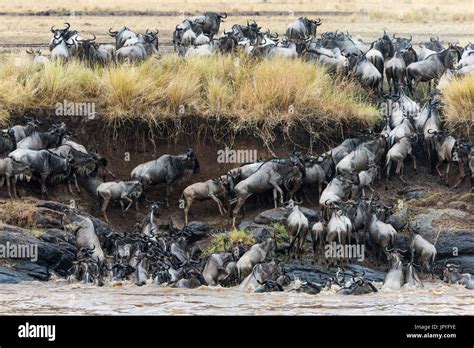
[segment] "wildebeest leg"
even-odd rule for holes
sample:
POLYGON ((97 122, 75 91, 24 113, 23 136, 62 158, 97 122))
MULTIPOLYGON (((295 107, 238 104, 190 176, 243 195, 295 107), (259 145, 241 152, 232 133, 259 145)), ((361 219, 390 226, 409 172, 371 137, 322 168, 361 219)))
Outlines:
POLYGON ((233 211, 232 210, 233 220, 233 225, 232 225, 235 230, 236 225, 235 227, 236 220, 236 216, 240 211, 240 210, 244 204, 246 199, 242 197, 239 197, 237 201, 236 205, 233 211))
POLYGON ((5 177, 1 177, 0 180, 0 187, 3 187, 5 179, 5 177))
POLYGON ((185 208, 184 209, 185 221, 185 225, 189 224, 188 223, 188 214, 193 201, 193 198, 191 197, 187 197, 186 202, 185 208))
POLYGON ((274 189, 272 190, 273 194, 274 208, 276 209, 278 207, 277 203, 278 197, 278 193, 276 189, 274 189))
POLYGON ((437 171, 440 178, 444 178, 442 173, 441 172, 439 168, 441 164, 441 160, 440 162, 439 159, 435 167, 436 171, 437 171))
POLYGON ((12 198, 10 186, 11 186, 10 180, 10 176, 6 176, 6 178, 2 177, 2 179, 0 187, 4 186, 3 185, 4 178, 6 180, 8 192, 9 197, 12 198))
POLYGON ((109 221, 106 213, 106 209, 109 203, 110 199, 110 195, 104 193, 102 196, 101 194, 101 196, 103 200, 101 210, 104 217, 107 223, 109 223, 109 221))
POLYGON ((81 193, 81 191, 78 184, 77 179, 77 178, 76 174, 73 174, 75 186, 76 189, 79 194, 81 193))
MULTIPOLYGON (((282 189, 281 189, 277 183, 270 181, 270 184, 275 188, 273 189, 276 190, 277 190, 280 195, 280 204, 283 205, 284 197, 283 199, 284 194, 282 189)), ((275 209, 276 208, 277 208, 276 198, 275 195, 275 191, 274 190, 274 194, 275 209)))
POLYGON ((416 156, 412 154, 409 155, 412 157, 413 161, 413 167, 415 171, 417 171, 416 164, 416 156))
POLYGON ((11 178, 8 179, 11 180, 12 185, 13 189, 14 197, 18 199, 17 191, 16 188, 17 178, 14 176, 11 178))
POLYGON ((461 184, 465 177, 464 162, 463 164, 460 160, 458 163, 459 169, 459 178, 457 182, 453 187, 454 188, 456 188, 461 184))
POLYGON ((447 164, 446 173, 444 179, 446 185, 449 186, 449 175, 450 167, 450 163, 449 160, 447 164))
POLYGON ((168 198, 170 193, 172 190, 171 185, 166 185, 166 205, 168 209, 169 207, 169 202, 168 198))
POLYGON ((403 183, 408 183, 404 180, 403 176, 404 166, 403 162, 400 162, 400 178, 403 183))
POLYGON ((72 196, 73 194, 71 184, 71 180, 68 180, 67 184, 68 186, 68 191, 72 196))
POLYGON ((133 203, 133 200, 127 196, 125 196, 121 198, 123 199, 121 200, 125 200, 128 201, 128 205, 125 209, 124 211, 127 212, 125 211, 129 211, 128 210, 133 203))
POLYGON ((221 216, 228 213, 227 212, 225 208, 224 209, 222 202, 213 194, 209 194, 209 197, 215 201, 218 205, 219 211, 221 216))
POLYGON ((47 193, 46 182, 47 176, 42 174, 41 177, 41 191, 42 199, 45 199, 47 197, 47 193))

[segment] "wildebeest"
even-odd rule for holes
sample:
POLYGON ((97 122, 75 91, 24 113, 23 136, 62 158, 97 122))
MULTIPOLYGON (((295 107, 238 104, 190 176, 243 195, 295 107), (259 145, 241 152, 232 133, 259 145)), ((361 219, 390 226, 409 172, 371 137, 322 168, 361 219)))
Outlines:
POLYGON ((263 242, 253 245, 237 262, 238 277, 241 281, 251 273, 253 268, 256 264, 264 262, 265 260, 271 253, 276 247, 275 239, 269 238, 263 242))
POLYGON ((421 82, 427 82, 440 77, 448 69, 453 69, 455 65, 460 59, 460 54, 458 50, 452 46, 449 46, 448 48, 438 53, 433 54, 423 61, 415 62, 407 66, 407 77, 410 90, 412 94, 416 87, 421 82))
POLYGON ((112 28, 109 29, 109 34, 110 36, 115 38, 116 42, 116 48, 117 50, 121 48, 125 43, 128 39, 137 37, 137 34, 135 33, 125 26, 123 26, 117 31, 112 31, 112 28))
POLYGON ((18 149, 22 149, 39 150, 53 148, 58 147, 61 143, 64 137, 67 133, 66 125, 63 123, 53 123, 53 127, 47 132, 42 132, 34 131, 28 136, 18 142, 17 147, 18 149))
MULTIPOLYGON (((25 125, 15 125, 10 128, 14 133, 16 142, 18 142, 30 135, 36 130, 38 126, 42 124, 42 122, 41 122, 36 119, 25 117, 24 117, 27 122, 25 125)), ((3 131, 7 131, 9 130, 5 130, 3 131)))
POLYGON ((142 184, 137 180, 133 181, 129 181, 107 182, 100 184, 97 189, 97 194, 99 198, 99 202, 101 203, 101 210, 103 215, 107 222, 109 222, 106 212, 106 209, 108 205, 110 200, 118 200, 122 208, 122 212, 126 212, 130 207, 135 200, 136 208, 138 212, 138 199, 142 193, 143 189, 142 184), (127 207, 124 206, 124 202, 129 202, 127 207))
POLYGON ((215 35, 219 32, 221 22, 224 22, 223 19, 227 18, 227 13, 222 14, 213 12, 207 12, 200 18, 194 21, 201 26, 202 32, 208 36, 212 40, 215 35))
POLYGON ((12 198, 11 187, 13 188, 13 197, 18 198, 16 187, 17 175, 31 176, 32 172, 28 165, 14 160, 11 158, 0 159, 0 186, 1 188, 6 180, 8 192, 9 197, 12 198))
POLYGON ((419 229, 416 225, 410 228, 411 234, 410 251, 411 249, 412 261, 413 261, 415 256, 419 256, 421 265, 426 271, 430 272, 433 264, 436 257, 437 251, 434 245, 429 242, 418 233, 419 229))
POLYGON ((289 190, 289 198, 292 199, 294 193, 301 187, 305 169, 301 159, 293 155, 290 158, 281 160, 277 159, 264 162, 257 171, 246 179, 242 180, 236 185, 234 189, 237 202, 235 207, 232 212, 233 222, 234 227, 237 215, 247 199, 254 194, 262 193, 269 190, 273 189, 273 196, 275 208, 277 207, 278 197, 278 193, 280 196, 280 204, 283 205, 284 195, 282 185, 289 190))
POLYGON ((9 157, 19 162, 22 162, 30 167, 34 176, 39 177, 41 184, 41 192, 43 199, 47 194, 46 181, 49 179, 54 182, 59 182, 64 180, 68 180, 68 185, 70 192, 72 192, 70 185, 70 179, 74 161, 72 154, 68 155, 68 158, 63 158, 47 150, 41 150, 37 151, 33 150, 18 149, 8 155, 9 157))
POLYGON ((286 207, 289 211, 289 215, 286 222, 290 243, 288 251, 288 257, 298 258, 302 263, 302 256, 304 252, 304 245, 306 241, 306 237, 308 230, 308 220, 306 216, 300 210, 298 205, 295 205, 294 201, 290 200, 286 207))
POLYGON ((80 45, 78 51, 78 57, 83 60, 84 60, 91 66, 100 65, 104 66, 112 62, 113 58, 112 54, 106 49, 102 47, 95 43, 96 35, 91 39, 77 39, 80 45))
POLYGON ((172 155, 166 154, 159 157, 158 159, 141 164, 134 168, 131 173, 131 179, 140 181, 144 187, 155 185, 164 182, 166 183, 166 203, 169 208, 168 199, 172 184, 178 179, 182 177, 187 171, 196 174, 200 173, 200 169, 198 160, 192 149, 188 148, 185 153, 178 155, 172 155))
POLYGON ((82 248, 86 248, 92 251, 92 256, 95 261, 99 262, 104 261, 104 254, 102 249, 93 224, 90 218, 83 216, 77 215, 73 216, 69 216, 65 215, 63 222, 64 228, 68 231, 72 232, 76 238, 76 244, 78 249, 82 248))
POLYGON ((321 19, 316 20, 312 20, 305 17, 300 17, 294 22, 289 25, 286 31, 286 35, 289 41, 301 41, 316 36, 317 27, 321 25, 321 19))
POLYGON ((202 274, 208 285, 213 286, 218 285, 219 281, 223 280, 228 274, 226 270, 226 265, 230 262, 234 260, 235 256, 233 253, 221 253, 219 254, 214 254, 210 255, 204 267, 202 274))
POLYGON ((365 55, 357 56, 351 55, 349 58, 349 76, 352 76, 356 78, 360 81, 362 85, 377 93, 381 92, 382 82, 382 75, 379 71, 374 65, 365 55))
POLYGON ((219 178, 207 180, 206 182, 201 182, 195 183, 185 188, 183 192, 182 197, 185 201, 184 213, 185 217, 185 224, 188 225, 188 214, 193 201, 194 200, 201 200, 211 199, 215 201, 218 205, 219 213, 222 215, 227 213, 222 201, 227 204, 228 198, 228 190, 229 178, 226 176, 220 176, 219 178))
POLYGON ((392 161, 397 163, 396 174, 400 176, 400 180, 405 183, 403 176, 404 161, 407 155, 411 156, 413 160, 413 167, 416 172, 416 158, 413 153, 413 143, 417 141, 417 136, 416 134, 412 136, 406 136, 398 140, 389 150, 386 155, 386 162, 385 167, 387 168, 386 177, 388 183, 392 161))
POLYGON ((446 262, 442 277, 443 281, 449 284, 457 284, 465 285, 466 289, 474 290, 474 276, 468 273, 461 273, 459 268, 461 267, 461 263, 446 262))
POLYGON ((0 154, 8 154, 13 151, 17 149, 17 142, 15 137, 15 133, 13 129, 9 129, 5 131, 0 131, 0 154))

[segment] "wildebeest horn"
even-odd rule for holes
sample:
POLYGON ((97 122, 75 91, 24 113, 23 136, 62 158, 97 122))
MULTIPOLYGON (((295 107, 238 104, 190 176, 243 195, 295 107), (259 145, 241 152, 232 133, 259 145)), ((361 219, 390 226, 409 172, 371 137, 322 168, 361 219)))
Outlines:
POLYGON ((66 22, 67 23, 63 23, 67 26, 62 30, 68 30, 70 28, 70 24, 66 22))
POLYGON ((55 33, 56 30, 54 29, 54 25, 53 25, 50 30, 52 33, 55 33))
POLYGON ((410 39, 407 41, 410 41, 411 43, 412 39, 412 35, 410 35, 410 39))
POLYGON ((112 28, 109 28, 109 34, 112 36, 114 36, 118 34, 118 31, 112 31, 112 28))
POLYGON ((428 129, 427 132, 430 134, 436 134, 437 132, 437 131, 432 129, 428 129))
POLYGON ((393 35, 393 39, 397 39, 395 32, 393 35))

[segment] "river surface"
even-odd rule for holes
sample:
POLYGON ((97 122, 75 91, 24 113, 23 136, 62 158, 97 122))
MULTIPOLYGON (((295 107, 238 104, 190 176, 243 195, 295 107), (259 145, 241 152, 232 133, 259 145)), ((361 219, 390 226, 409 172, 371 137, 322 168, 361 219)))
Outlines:
POLYGON ((101 287, 76 283, 72 284, 64 281, 52 281, 48 282, 23 282, 19 284, 0 284, 0 315, 50 315, 54 314, 73 315, 474 315, 474 292, 457 285, 448 285, 440 282, 426 283, 423 289, 404 288, 399 291, 387 291, 357 296, 338 295, 334 289, 314 295, 293 292, 252 293, 234 288, 217 288, 202 287, 195 289, 177 289, 151 284, 139 287, 129 283, 114 283, 101 287))

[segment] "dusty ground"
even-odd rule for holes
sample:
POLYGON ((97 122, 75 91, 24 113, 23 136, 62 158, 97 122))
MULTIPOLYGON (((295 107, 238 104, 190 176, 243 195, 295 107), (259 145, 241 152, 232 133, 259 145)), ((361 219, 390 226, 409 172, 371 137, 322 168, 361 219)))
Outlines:
POLYGON ((383 1, 337 0, 316 3, 308 0, 301 0, 297 2, 271 0, 240 2, 225 0, 217 2, 189 0, 181 0, 173 3, 162 0, 130 2, 109 0, 99 2, 84 0, 67 3, 54 0, 48 0, 40 2, 25 1, 20 4, 7 2, 0 4, 0 53, 22 50, 26 47, 38 47, 45 50, 51 37, 49 29, 52 25, 61 26, 65 21, 85 35, 96 34, 98 42, 113 42, 106 33, 109 28, 124 25, 138 31, 144 31, 148 28, 159 28, 163 53, 171 52, 171 33, 174 27, 186 17, 204 12, 209 10, 227 12, 229 16, 221 26, 221 32, 235 23, 244 23, 249 19, 255 19, 263 29, 269 28, 273 31, 283 34, 288 24, 302 15, 321 18, 323 23, 318 32, 341 30, 348 31, 354 36, 370 41, 380 36, 385 31, 402 35, 413 35, 414 42, 425 40, 431 35, 438 35, 447 42, 464 44, 474 39, 474 7, 472 1, 466 0, 458 1, 454 4, 438 0, 428 0, 420 1, 406 0, 401 3, 394 0, 383 1))

